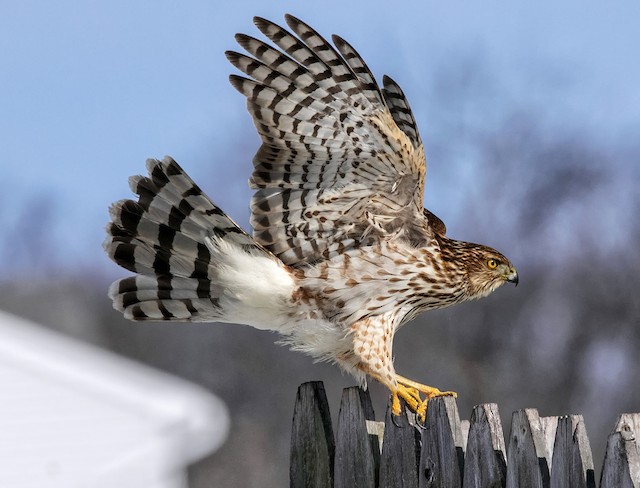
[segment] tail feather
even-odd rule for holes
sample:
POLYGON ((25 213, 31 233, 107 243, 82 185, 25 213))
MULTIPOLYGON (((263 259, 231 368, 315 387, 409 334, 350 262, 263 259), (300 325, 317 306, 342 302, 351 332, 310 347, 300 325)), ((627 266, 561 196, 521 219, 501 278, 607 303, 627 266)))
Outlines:
POLYGON ((110 286, 109 295, 116 309, 122 311, 127 319, 134 320, 214 321, 241 322, 268 329, 273 325, 260 323, 279 314, 264 313, 265 308, 274 307, 289 296, 293 282, 283 263, 257 243, 214 204, 170 157, 166 157, 163 161, 151 160, 147 162, 150 177, 136 176, 130 179, 130 187, 139 196, 138 201, 122 200, 113 204, 110 209, 111 222, 107 228, 107 237, 104 246, 109 257, 122 267, 138 275, 118 280, 110 286), (274 281, 281 286, 273 286, 274 281))
POLYGON ((118 237, 112 237, 110 242, 107 246, 107 252, 112 260, 124 268, 135 273, 152 275, 212 279, 212 271, 209 259, 210 255, 206 247, 202 246, 206 254, 191 254, 187 248, 181 249, 177 246, 178 251, 155 247, 147 241, 133 237, 122 238, 118 237))
POLYGON ((109 297, 113 300, 115 308, 123 312, 126 318, 130 320, 168 320, 213 321, 217 313, 222 318, 219 300, 214 296, 219 295, 219 290, 211 289, 212 284, 210 280, 160 276, 154 277, 142 275, 138 275, 114 282, 109 289, 109 297))
POLYGON ((133 192, 139 195, 139 205, 144 210, 146 219, 166 226, 197 241, 202 240, 204 233, 208 231, 213 231, 219 234, 228 234, 226 238, 243 245, 256 245, 255 241, 249 236, 218 207, 211 201, 173 159, 166 157, 162 162, 152 159, 147 160, 147 168, 151 177, 137 176, 131 177, 129 183, 133 192))
POLYGON ((107 246, 107 252, 116 263, 133 272, 150 274, 159 272, 176 276, 210 277, 208 271, 211 255, 205 244, 194 239, 203 240, 204 228, 195 229, 193 225, 185 226, 186 231, 173 227, 168 223, 158 223, 152 214, 144 210, 141 205, 130 200, 116 202, 111 208, 112 222, 109 229, 109 241, 122 243, 116 246, 107 246))

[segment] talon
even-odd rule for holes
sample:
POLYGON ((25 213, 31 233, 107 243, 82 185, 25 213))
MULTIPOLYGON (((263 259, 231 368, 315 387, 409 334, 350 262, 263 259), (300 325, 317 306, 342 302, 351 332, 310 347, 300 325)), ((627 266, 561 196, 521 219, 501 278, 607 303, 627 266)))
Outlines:
POLYGON ((427 406, 428 400, 424 400, 419 406, 415 413, 418 421, 420 425, 424 425, 426 421, 426 416, 427 406))
POLYGON ((396 392, 392 392, 392 414, 398 417, 401 413, 401 406, 398 395, 396 392))
MULTIPOLYGON (((433 389, 427 392, 423 392, 426 396, 428 399, 443 396, 450 396, 454 398, 457 398, 457 393, 452 391, 441 391, 437 388, 433 388, 433 389)), ((426 387, 429 388, 431 387, 426 387)))
POLYGON ((398 375, 396 377, 398 384, 397 388, 392 391, 392 413, 400 416, 401 410, 400 397, 404 400, 408 408, 415 413, 419 423, 423 424, 426 420, 426 414, 428 401, 433 398, 443 396, 448 396, 457 397, 457 393, 450 391, 442 391, 437 388, 432 387, 415 382, 398 375), (424 394, 424 399, 420 396, 424 394))

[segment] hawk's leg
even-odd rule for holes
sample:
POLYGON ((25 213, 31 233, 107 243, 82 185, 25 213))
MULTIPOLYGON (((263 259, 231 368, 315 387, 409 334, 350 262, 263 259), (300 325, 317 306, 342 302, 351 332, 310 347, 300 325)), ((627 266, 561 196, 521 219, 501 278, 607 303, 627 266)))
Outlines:
POLYGON ((401 412, 400 399, 404 400, 409 409, 417 414, 421 421, 425 421, 427 403, 430 398, 441 396, 457 396, 454 392, 447 391, 443 392, 438 389, 412 381, 395 373, 392 357, 392 343, 395 330, 392 322, 383 315, 364 319, 354 324, 351 328, 353 336, 353 351, 357 359, 356 367, 384 385, 390 390, 392 397, 392 413, 398 416, 401 412))

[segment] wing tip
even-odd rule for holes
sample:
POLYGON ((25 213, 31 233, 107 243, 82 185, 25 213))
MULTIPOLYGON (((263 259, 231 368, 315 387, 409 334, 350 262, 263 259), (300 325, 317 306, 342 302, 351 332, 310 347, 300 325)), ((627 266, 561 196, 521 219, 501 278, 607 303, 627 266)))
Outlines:
POLYGON ((261 26, 266 26, 273 23, 268 20, 267 19, 260 16, 255 16, 251 19, 256 27, 262 31, 261 26))
POLYGON ((382 78, 384 88, 386 89, 389 87, 393 87, 398 89, 400 88, 397 82, 387 74, 384 74, 382 78))
POLYGON ((238 62, 239 60, 243 55, 235 51, 231 50, 225 50, 224 54, 226 58, 231 64, 237 68, 238 68, 238 62))
POLYGON ((246 96, 249 96, 245 92, 245 87, 247 82, 250 81, 249 79, 239 75, 235 74, 229 74, 229 81, 234 88, 240 93, 246 96))
POLYGON ((292 28, 291 23, 299 23, 301 22, 300 19, 289 13, 285 13, 284 16, 284 18, 288 25, 292 28))

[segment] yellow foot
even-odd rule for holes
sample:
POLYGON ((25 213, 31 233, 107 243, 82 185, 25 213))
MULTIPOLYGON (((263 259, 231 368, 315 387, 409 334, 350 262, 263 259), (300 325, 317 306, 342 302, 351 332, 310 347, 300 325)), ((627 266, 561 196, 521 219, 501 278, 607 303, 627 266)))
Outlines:
POLYGON ((399 416, 401 412, 400 397, 404 400, 410 410, 415 412, 420 422, 424 423, 426 416, 426 412, 428 400, 435 397, 444 396, 450 396, 457 397, 456 393, 452 391, 442 391, 436 388, 421 384, 408 379, 398 375, 396 377, 398 384, 396 391, 392 391, 392 413, 399 416), (419 395, 424 393, 424 399, 419 395))

